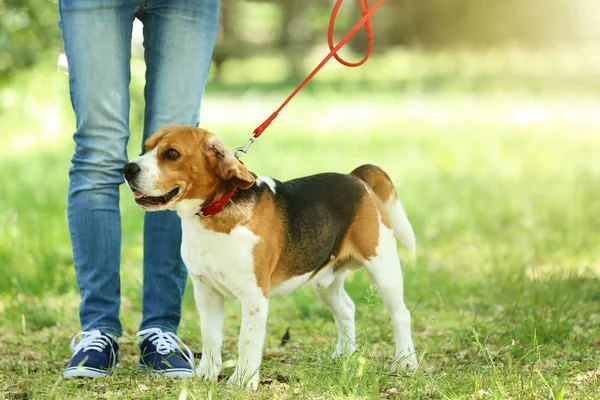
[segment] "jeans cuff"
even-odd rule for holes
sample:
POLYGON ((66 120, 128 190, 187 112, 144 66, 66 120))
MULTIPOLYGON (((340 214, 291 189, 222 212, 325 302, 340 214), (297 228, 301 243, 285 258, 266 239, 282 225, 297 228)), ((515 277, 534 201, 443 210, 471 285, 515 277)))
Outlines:
POLYGON ((108 334, 113 336, 116 338, 118 338, 122 336, 122 330, 117 328, 107 327, 97 327, 90 329, 87 331, 98 330, 102 333, 108 334))

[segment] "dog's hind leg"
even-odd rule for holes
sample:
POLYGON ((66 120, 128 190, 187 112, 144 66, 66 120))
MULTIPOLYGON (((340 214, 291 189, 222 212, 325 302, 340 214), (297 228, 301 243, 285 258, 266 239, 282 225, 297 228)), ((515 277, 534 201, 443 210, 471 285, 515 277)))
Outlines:
POLYGON ((328 287, 319 287, 318 281, 315 287, 316 292, 325 305, 332 310, 338 329, 338 338, 336 348, 332 355, 334 359, 341 355, 345 356, 349 356, 356 350, 355 335, 355 305, 344 289, 344 281, 348 271, 344 270, 336 272, 333 282, 328 287))
POLYGON ((395 345, 395 358, 392 366, 394 369, 399 368, 413 369, 418 365, 411 335, 410 314, 404 303, 402 273, 396 245, 396 240, 392 231, 381 223, 379 243, 377 249, 377 255, 365 261, 365 265, 372 281, 376 286, 386 308, 390 314, 394 333, 395 345))

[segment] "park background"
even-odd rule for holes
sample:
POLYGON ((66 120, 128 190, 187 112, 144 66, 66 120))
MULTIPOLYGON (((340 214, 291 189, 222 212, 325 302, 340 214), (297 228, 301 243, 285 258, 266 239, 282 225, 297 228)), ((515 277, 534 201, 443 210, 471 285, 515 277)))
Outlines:
MULTIPOLYGON (((346 362, 328 360, 337 336, 332 316, 308 288, 272 302, 259 392, 252 394, 194 380, 174 381, 148 377, 136 371, 138 352, 134 338, 141 316, 142 214, 123 187, 122 316, 125 332, 121 340, 120 367, 109 379, 94 381, 63 381, 62 368, 70 354, 68 342, 79 329, 77 314, 78 300, 66 218, 66 198, 74 125, 60 35, 56 0, 0 0, 0 373, 0 398, 140 398, 289 398, 600 399, 600 4, 595 0, 388 0, 373 17, 375 40, 373 57, 356 70, 330 62, 280 115, 243 160, 253 171, 282 180, 323 171, 347 172, 367 161, 382 166, 393 178, 417 236, 418 254, 416 260, 401 248, 407 305, 413 315, 413 336, 421 365, 414 374, 387 375, 393 352, 392 328, 379 298, 364 272, 357 272, 347 280, 347 290, 356 303, 358 353, 346 362), (291 339, 283 348, 279 341, 289 326, 291 339)), ((223 0, 219 35, 201 115, 201 126, 221 134, 232 148, 244 144, 254 128, 268 116, 326 53, 326 30, 332 2, 321 0, 242 1, 223 0)), ((132 57, 130 158, 138 156, 141 146, 144 67, 140 33, 136 29, 132 57)), ((196 353, 202 347, 191 289, 186 291, 180 335, 196 353)), ((239 303, 226 301, 224 360, 235 359, 239 326, 239 303)), ((339 39, 360 16, 358 2, 347 0, 335 28, 339 39)), ((367 44, 362 30, 341 53, 348 59, 361 59, 367 44)))

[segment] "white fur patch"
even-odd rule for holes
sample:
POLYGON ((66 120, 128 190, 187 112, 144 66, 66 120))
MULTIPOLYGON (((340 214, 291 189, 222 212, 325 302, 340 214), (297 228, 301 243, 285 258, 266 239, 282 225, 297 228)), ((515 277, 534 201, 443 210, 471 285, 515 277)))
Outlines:
MULTIPOLYGON (((296 289, 303 286, 308 283, 313 272, 312 271, 305 274, 293 277, 271 289, 269 297, 279 297, 288 295, 296 289)), ((320 290, 328 288, 333 282, 335 278, 335 272, 330 264, 321 268, 321 270, 309 281, 315 288, 320 290)))
POLYGON ((172 208, 175 209, 182 220, 188 218, 198 218, 194 215, 200 211, 200 205, 204 203, 204 199, 185 199, 179 201, 174 204, 172 208))
POLYGON ((182 245, 182 257, 190 273, 200 277, 204 281, 224 295, 240 298, 250 295, 255 295, 262 292, 261 288, 257 286, 253 263, 253 249, 260 238, 246 227, 239 225, 228 234, 205 229, 200 222, 198 217, 193 216, 189 218, 182 218, 182 228, 183 232, 182 245))
POLYGON ((157 184, 160 178, 160 170, 158 166, 158 161, 157 148, 155 148, 132 162, 136 163, 140 168, 140 171, 136 177, 135 182, 136 188, 145 195, 152 196, 160 196, 166 194, 157 190, 157 184))
POLYGON ((280 297, 288 295, 291 292, 307 283, 312 273, 310 272, 305 274, 294 277, 283 282, 270 290, 269 297, 280 297))
POLYGON ((320 290, 328 288, 333 282, 335 278, 335 274, 334 270, 332 266, 329 265, 322 268, 319 272, 313 279, 314 284, 315 288, 320 290))
POLYGON ((396 236, 405 247, 416 257, 416 240, 413 229, 409 220, 399 199, 394 198, 397 196, 393 196, 387 203, 383 204, 390 214, 393 230, 396 236))
POLYGON ((273 193, 276 194, 276 183, 272 178, 265 176, 258 176, 256 180, 256 184, 260 185, 264 183, 268 186, 273 193))

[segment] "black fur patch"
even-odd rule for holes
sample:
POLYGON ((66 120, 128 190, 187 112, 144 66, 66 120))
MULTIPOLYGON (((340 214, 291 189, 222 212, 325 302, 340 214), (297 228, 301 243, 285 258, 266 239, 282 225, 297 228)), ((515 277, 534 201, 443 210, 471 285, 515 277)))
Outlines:
POLYGON ((296 275, 300 275, 320 269, 330 261, 331 255, 338 256, 342 243, 365 192, 363 184, 355 177, 348 175, 333 173, 324 173, 296 179, 285 182, 276 182, 276 191, 275 200, 283 215, 288 218, 288 229, 285 248, 282 253, 281 265, 293 268, 289 273, 296 275))

